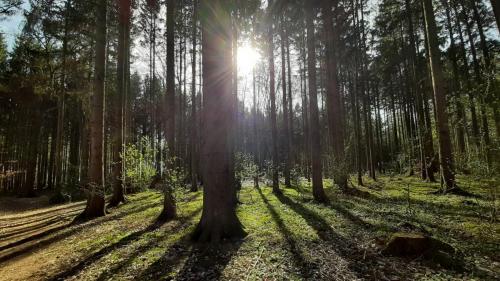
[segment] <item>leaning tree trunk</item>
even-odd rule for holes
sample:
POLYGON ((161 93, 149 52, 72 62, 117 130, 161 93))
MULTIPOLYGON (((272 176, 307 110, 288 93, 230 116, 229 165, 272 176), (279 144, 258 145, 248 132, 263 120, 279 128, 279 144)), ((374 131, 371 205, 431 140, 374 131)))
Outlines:
POLYGON ((319 202, 324 202, 328 201, 326 194, 324 192, 322 178, 321 146, 320 136, 318 102, 317 97, 316 64, 315 41, 314 34, 315 30, 313 21, 314 13, 313 7, 311 3, 305 3, 306 13, 307 39, 308 65, 308 69, 309 75, 308 79, 309 83, 309 92, 310 122, 310 131, 312 166, 312 173, 313 195, 315 200, 319 202))
POLYGON ((203 210, 201 219, 193 234, 193 238, 198 241, 216 243, 225 238, 241 237, 245 234, 235 211, 236 194, 233 183, 234 176, 230 169, 231 153, 229 136, 233 121, 232 114, 232 91, 231 78, 232 56, 231 24, 227 1, 221 0, 201 0, 200 13, 205 16, 201 17, 202 27, 203 85, 203 115, 204 125, 202 129, 203 142, 201 146, 201 157, 204 164, 202 170, 204 185, 203 210))
POLYGON ((104 173, 104 161, 103 157, 104 147, 104 99, 106 72, 106 47, 107 25, 107 5, 105 1, 101 1, 96 3, 96 31, 95 48, 96 52, 95 63, 94 91, 91 102, 90 131, 90 151, 88 177, 87 203, 84 211, 81 216, 85 219, 89 219, 105 215, 104 173))
POLYGON ((443 190, 444 192, 455 187, 455 178, 453 168, 453 161, 449 128, 448 121, 448 116, 446 110, 446 92, 443 77, 443 73, 440 55, 435 18, 433 9, 432 0, 423 0, 424 18, 425 18, 426 30, 428 41, 428 48, 430 69, 432 78, 432 84, 434 93, 436 118, 438 132, 439 148, 439 155, 442 181, 446 185, 443 190))

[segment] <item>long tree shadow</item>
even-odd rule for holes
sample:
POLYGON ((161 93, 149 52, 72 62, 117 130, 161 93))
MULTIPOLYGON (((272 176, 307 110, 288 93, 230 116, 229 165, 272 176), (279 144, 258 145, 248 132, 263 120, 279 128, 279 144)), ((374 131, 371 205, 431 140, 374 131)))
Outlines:
MULTIPOLYGON (((388 197, 380 197, 372 194, 368 197, 352 197, 353 200, 360 204, 366 204, 366 200, 374 204, 383 204, 389 206, 393 205, 403 208, 410 203, 413 208, 423 209, 426 211, 440 216, 446 214, 454 216, 458 216, 488 220, 491 218, 485 215, 490 210, 488 206, 484 206, 475 202, 470 199, 462 200, 461 205, 455 205, 424 200, 411 197, 409 198, 404 196, 388 197)), ((438 195, 430 195, 434 197, 438 195)))
MULTIPOLYGON (((124 268, 128 267, 134 260, 138 254, 147 252, 148 250, 157 245, 159 237, 158 239, 152 239, 145 244, 138 247, 134 251, 135 254, 128 255, 128 257, 122 261, 109 268, 105 271, 101 273, 99 277, 95 280, 107 280, 119 272, 124 268)), ((192 218, 196 217, 197 215, 201 213, 202 208, 200 208, 188 215, 183 217, 178 218, 180 223, 174 227, 168 230, 173 233, 177 232, 182 230, 181 229, 188 227, 190 222, 192 218)), ((184 237, 178 240, 182 242, 185 238, 184 237)))
POLYGON ((124 237, 117 242, 109 245, 92 254, 72 267, 56 275, 48 280, 64 280, 69 277, 73 276, 77 274, 86 267, 90 265, 98 260, 105 255, 113 251, 118 248, 125 246, 135 241, 139 240, 142 235, 149 232, 153 231, 159 228, 162 225, 159 223, 154 223, 139 231, 130 234, 124 237))
MULTIPOLYGON (((19 239, 0 246, 0 262, 2 259, 1 251, 7 250, 12 248, 44 237, 73 225, 79 224, 74 221, 74 220, 70 223, 64 223, 65 221, 69 221, 69 217, 76 215, 76 213, 84 211, 81 209, 79 210, 74 210, 70 212, 56 215, 50 220, 38 220, 41 222, 36 224, 11 231, 4 234, 0 235, 0 238, 6 241, 8 240, 12 240, 11 238, 19 237, 22 239, 19 239), (31 233, 33 234, 28 236, 27 235, 31 233), (21 238, 22 236, 26 236, 26 237, 21 238)), ((153 198, 150 196, 146 196, 133 201, 136 204, 144 200, 153 198)), ((112 216, 115 214, 109 214, 112 216)))
MULTIPOLYGON (((145 233, 151 232, 161 227, 164 224, 157 222, 151 224, 147 227, 139 231, 130 234, 124 237, 117 242, 107 246, 87 257, 71 268, 64 271, 48 280, 63 280, 68 277, 76 275, 86 267, 92 264, 98 260, 102 257, 121 247, 125 246, 139 240, 145 233)), ((193 216, 200 212, 201 208, 191 214, 193 216)), ((172 231, 175 231, 175 227, 172 231)), ((133 256, 130 257, 133 258, 133 256)))
MULTIPOLYGON (((187 234, 179 238, 177 242, 167 248, 162 256, 152 264, 138 276, 134 276, 134 280, 172 280, 173 272, 175 267, 181 263, 183 259, 189 255, 189 250, 191 246, 190 241, 190 234, 187 234)), ((106 280, 100 277, 99 280, 106 280)))
POLYGON ((223 271, 234 255, 238 250, 242 244, 242 240, 236 241, 226 241, 214 246, 198 244, 193 245, 182 268, 176 276, 176 280, 219 280, 223 271))
POLYGON ((360 250, 355 243, 343 237, 334 231, 328 222, 323 218, 314 212, 304 207, 283 194, 284 195, 276 195, 276 196, 280 202, 288 206, 298 214, 302 216, 309 226, 315 230, 319 238, 335 247, 336 252, 347 262, 349 268, 358 278, 363 279, 367 278, 367 276, 373 276, 373 271, 376 265, 370 265, 373 261, 363 260, 364 251, 360 250))
POLYGON ((47 247, 48 245, 66 238, 78 232, 84 228, 87 228, 99 225, 109 221, 119 219, 135 213, 139 213, 151 208, 159 205, 161 203, 158 202, 132 208, 118 213, 114 213, 99 219, 75 225, 67 224, 53 228, 38 234, 20 240, 1 247, 0 248, 0 263, 25 253, 32 252, 34 249, 47 247), (43 238, 55 233, 55 235, 46 239, 43 238), (57 231, 67 229, 69 230, 57 233, 57 231), (16 249, 17 245, 21 248, 16 249), (6 251, 3 254, 2 251, 6 251), (42 240, 35 241, 39 239, 42 240))
POLYGON ((261 188, 256 188, 259 194, 269 211, 280 231, 287 244, 289 249, 292 254, 294 264, 299 270, 301 277, 305 279, 312 277, 312 272, 315 266, 312 264, 306 261, 304 257, 296 243, 296 241, 292 238, 293 236, 289 229, 285 225, 283 220, 272 205, 269 202, 262 192, 261 188))
POLYGON ((350 221, 358 225, 364 229, 371 229, 375 228, 375 226, 365 221, 352 213, 343 206, 340 204, 336 202, 331 202, 326 206, 328 206, 335 210, 350 221))

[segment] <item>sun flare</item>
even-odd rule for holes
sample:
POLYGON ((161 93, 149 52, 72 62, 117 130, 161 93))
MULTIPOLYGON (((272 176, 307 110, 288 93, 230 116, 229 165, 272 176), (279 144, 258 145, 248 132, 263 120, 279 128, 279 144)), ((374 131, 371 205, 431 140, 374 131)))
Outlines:
POLYGON ((238 61, 238 68, 241 76, 246 76, 251 74, 253 69, 260 59, 260 55, 254 47, 253 47, 249 44, 244 44, 238 48, 238 53, 237 57, 238 61))

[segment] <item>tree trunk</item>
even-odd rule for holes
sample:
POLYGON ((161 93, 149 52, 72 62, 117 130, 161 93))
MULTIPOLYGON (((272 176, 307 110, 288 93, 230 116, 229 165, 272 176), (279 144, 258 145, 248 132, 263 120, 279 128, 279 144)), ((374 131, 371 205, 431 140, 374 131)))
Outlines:
POLYGON ((197 168, 198 156, 198 139, 197 118, 196 85, 196 63, 197 33, 198 11, 198 0, 193 0, 192 39, 192 62, 191 69, 192 73, 191 96, 191 111, 192 109, 191 118, 191 145, 190 149, 191 157, 191 191, 195 193, 198 189, 197 181, 198 182, 197 168))
POLYGON ((26 179, 22 186, 21 197, 33 197, 36 195, 34 190, 36 177, 36 168, 39 143, 39 138, 41 126, 41 118, 39 110, 35 108, 37 106, 31 106, 31 122, 27 125, 29 129, 27 148, 25 153, 27 161, 26 179))
MULTIPOLYGON (((361 128, 360 109, 361 105, 359 101, 360 99, 360 93, 363 94, 363 88, 359 78, 359 53, 358 49, 360 48, 359 43, 359 35, 357 30, 359 29, 359 23, 358 12, 359 6, 357 1, 352 3, 352 9, 354 21, 355 31, 355 41, 354 64, 352 100, 352 106, 355 138, 354 140, 356 148, 356 162, 357 178, 357 182, 359 186, 363 186, 362 171, 362 154, 361 139, 362 137, 361 128)), ((394 133, 397 129, 395 114, 394 99, 391 101, 393 102, 392 107, 393 105, 394 133)))
POLYGON ((469 100, 469 109, 471 113, 472 134, 472 138, 476 146, 479 147, 479 128, 478 124, 475 104, 475 100, 471 83, 469 68, 469 64, 465 48, 465 42, 462 30, 462 27, 459 20, 460 16, 457 9, 457 5, 455 1, 451 1, 453 11, 456 19, 455 26, 458 32, 460 44, 460 57, 463 64, 461 68, 461 75, 463 80, 465 80, 465 85, 469 100))
POLYGON ((313 195, 315 200, 319 202, 326 202, 329 201, 324 192, 322 178, 321 144, 319 122, 318 101, 317 99, 316 62, 315 41, 314 12, 313 6, 310 2, 305 4, 307 35, 308 67, 309 93, 310 121, 310 134, 311 146, 313 195))
POLYGON ((495 16, 497 27, 497 28, 500 32, 500 2, 497 0, 491 0, 491 5, 495 16))
POLYGON ((274 40, 274 33, 273 29, 274 19, 273 1, 269 0, 268 5, 268 48, 269 72, 270 109, 271 129, 272 137, 271 135, 272 147, 272 183, 273 193, 280 194, 281 192, 279 188, 279 176, 278 169, 279 165, 278 148, 278 143, 276 109, 276 100, 275 77, 274 47, 273 38, 274 40))
POLYGON ((288 136, 289 140, 289 158, 290 168, 293 168, 294 162, 295 161, 294 142, 293 115, 294 117, 293 109, 292 86, 291 70, 290 49, 289 34, 287 31, 285 36, 286 40, 286 54, 288 82, 288 119, 287 121, 289 125, 289 130, 288 128, 289 134, 288 136))
POLYGON ((120 202, 125 202, 124 190, 122 157, 124 150, 124 101, 126 94, 126 64, 128 52, 127 47, 127 36, 130 20, 131 4, 130 0, 118 0, 119 24, 118 26, 119 30, 117 62, 117 91, 115 97, 113 108, 114 112, 113 116, 112 139, 113 154, 112 171, 112 175, 113 195, 109 203, 109 207, 117 206, 120 202))
POLYGON ((310 182, 311 179, 310 174, 310 145, 309 122, 309 113, 307 93, 307 85, 306 81, 307 75, 306 76, 307 66, 306 68, 307 62, 305 46, 305 41, 301 48, 302 57, 303 63, 303 68, 301 72, 301 85, 304 85, 301 87, 302 103, 302 110, 303 132, 303 148, 305 167, 304 172, 306 179, 310 182))
POLYGON ((280 35, 281 57, 282 84, 282 90, 283 124, 283 139, 284 163, 284 167, 285 187, 291 187, 290 174, 290 143, 289 120, 289 110, 287 98, 287 89, 286 60, 286 53, 285 44, 286 40, 285 27, 284 28, 285 23, 284 16, 282 16, 281 21, 280 35))
POLYGON ((487 44, 483 28, 483 23, 475 1, 471 1, 473 11, 474 19, 476 22, 480 40, 480 45, 482 50, 484 62, 484 73, 487 78, 489 87, 485 88, 485 92, 481 98, 482 102, 481 107, 482 121, 484 130, 483 135, 486 147, 486 153, 488 164, 490 164, 492 156, 491 143, 489 132, 488 121, 486 113, 486 105, 490 106, 494 114, 494 119, 497 130, 497 135, 500 131, 500 120, 498 114, 498 97, 496 97, 497 88, 496 78, 491 79, 490 77, 495 77, 495 71, 491 63, 491 56, 487 44))
POLYGON ((450 42, 449 53, 450 58, 452 65, 452 70, 453 78, 456 83, 453 83, 452 90, 453 88, 455 99, 457 124, 456 129, 456 134, 458 145, 458 150, 460 154, 465 155, 465 127, 464 125, 466 121, 463 112, 464 112, 462 103, 460 99, 460 91, 462 87, 458 67, 457 57, 456 46, 453 34, 453 30, 451 21, 450 8, 448 4, 448 0, 443 0, 442 3, 445 8, 446 22, 446 28, 448 32, 450 42))
MULTIPOLYGON (((339 91, 337 68, 337 59, 335 53, 335 51, 338 46, 335 41, 337 37, 333 23, 333 18, 337 16, 332 14, 332 1, 325 0, 323 3, 323 22, 325 26, 325 43, 327 67, 327 89, 326 97, 328 118, 328 122, 333 149, 334 157, 334 163, 338 165, 334 170, 334 182, 342 189, 347 188, 347 181, 348 177, 345 165, 344 144, 343 136, 344 136, 342 121, 341 99, 339 91)), ((338 4, 335 1, 335 6, 338 4)))
POLYGON ((96 3, 96 16, 95 63, 94 92, 92 96, 91 105, 90 130, 90 151, 88 177, 87 204, 82 216, 85 220, 105 215, 104 168, 104 161, 103 157, 104 147, 104 107, 105 91, 106 69, 107 14, 107 3, 104 1, 96 3))
POLYGON ((445 185, 442 190, 445 192, 455 187, 455 179, 453 167, 453 159, 451 149, 451 144, 448 120, 448 116, 446 110, 446 91, 444 85, 442 67, 440 57, 436 25, 432 2, 432 0, 422 0, 423 4, 425 23, 428 42, 428 46, 429 60, 435 101, 436 121, 438 130, 439 150, 439 155, 442 181, 445 185))
MULTIPOLYGON (((167 111, 166 114, 165 134, 167 141, 167 145, 168 149, 167 154, 167 177, 172 172, 175 167, 175 105, 175 48, 174 50, 175 42, 174 32, 175 24, 175 0, 167 0, 167 21, 166 25, 167 29, 166 33, 167 37, 167 57, 166 61, 167 65, 167 82, 166 103, 165 107, 167 111)), ((163 210, 158 219, 164 221, 174 218, 176 215, 176 209, 171 196, 171 186, 165 186, 163 210)), ((169 181, 165 181, 165 185, 169 185, 169 181)))
POLYGON ((193 234, 193 240, 216 243, 226 238, 242 237, 245 233, 235 211, 236 194, 235 187, 232 182, 234 178, 229 169, 231 154, 229 135, 233 121, 231 108, 232 96, 231 76, 232 58, 231 22, 227 3, 223 0, 201 0, 200 12, 205 17, 201 17, 202 27, 203 82, 204 102, 203 115, 204 125, 202 129, 203 142, 201 149, 201 156, 204 163, 202 171, 204 183, 204 192, 202 217, 193 234))
POLYGON ((67 0, 65 6, 64 32, 62 50, 62 65, 61 86, 58 98, 58 109, 55 146, 54 175, 55 194, 50 199, 51 203, 60 203, 64 201, 64 199, 61 193, 63 180, 62 173, 62 169, 63 161, 62 157, 63 149, 63 139, 65 115, 66 76, 66 67, 68 32, 68 11, 71 4, 70 0, 67 0))
POLYGON ((259 157, 260 153, 259 144, 258 132, 257 123, 257 101, 256 78, 256 71, 254 67, 253 72, 253 106, 252 110, 253 130, 253 144, 254 162, 257 167, 255 171, 254 180, 254 186, 255 188, 259 188, 259 182, 260 164, 259 157))

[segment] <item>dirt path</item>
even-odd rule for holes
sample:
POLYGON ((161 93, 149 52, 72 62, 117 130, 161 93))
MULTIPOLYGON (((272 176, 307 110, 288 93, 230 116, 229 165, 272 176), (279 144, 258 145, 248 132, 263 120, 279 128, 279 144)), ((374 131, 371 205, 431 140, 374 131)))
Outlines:
POLYGON ((14 214, 0 215, 0 262, 16 256, 26 251, 35 247, 51 234, 59 230, 66 228, 77 214, 82 211, 85 206, 85 201, 51 207, 47 207, 32 211, 30 210, 14 214))
MULTIPOLYGON (((128 198, 137 204, 144 202, 144 205, 125 204, 111 210, 107 216, 83 223, 77 224, 71 224, 75 216, 82 212, 85 206, 85 201, 78 202, 33 210, 28 210, 15 214, 0 215, 0 280, 4 281, 11 280, 49 280, 58 272, 66 268, 71 267, 72 263, 81 259, 92 250, 90 245, 108 233, 113 237, 119 230, 131 228, 133 230, 135 226, 129 225, 125 228, 118 223, 125 217, 145 211, 156 206, 161 206, 160 195, 153 193, 132 195, 128 198), (77 246, 84 242, 88 246, 77 246), (157 198, 153 205, 150 200, 157 198), (112 234, 111 228, 115 230, 112 234)), ((147 222, 140 222, 141 226, 147 222)))

